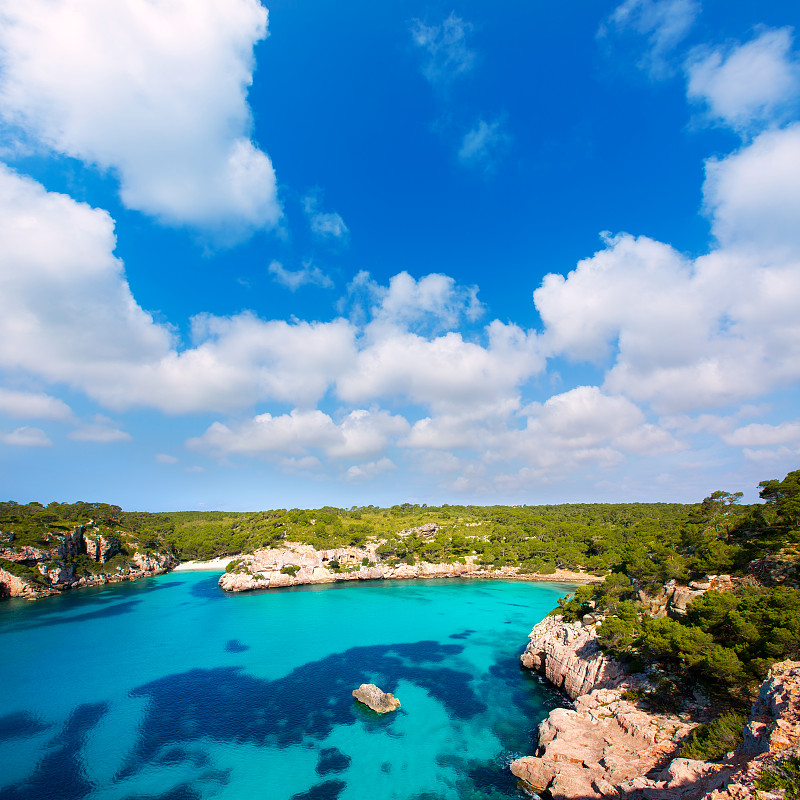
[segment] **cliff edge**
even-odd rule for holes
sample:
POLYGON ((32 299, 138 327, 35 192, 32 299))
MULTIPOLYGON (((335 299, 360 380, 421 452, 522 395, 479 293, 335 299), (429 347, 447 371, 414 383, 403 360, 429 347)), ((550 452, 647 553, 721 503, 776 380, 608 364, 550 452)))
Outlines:
POLYGON ((622 665, 602 653, 596 641, 596 625, 566 622, 559 616, 548 617, 532 629, 528 646, 521 657, 523 665, 540 673, 574 699, 574 709, 556 708, 540 725, 537 755, 516 759, 510 768, 527 790, 559 800, 614 798, 637 800, 741 800, 758 797, 756 783, 761 770, 779 761, 800 745, 800 662, 784 662, 773 666, 751 714, 742 746, 721 764, 676 757, 680 748, 696 725, 709 721, 706 697, 685 698, 680 713, 658 713, 640 710, 635 698, 652 687, 653 676, 627 674, 622 665))

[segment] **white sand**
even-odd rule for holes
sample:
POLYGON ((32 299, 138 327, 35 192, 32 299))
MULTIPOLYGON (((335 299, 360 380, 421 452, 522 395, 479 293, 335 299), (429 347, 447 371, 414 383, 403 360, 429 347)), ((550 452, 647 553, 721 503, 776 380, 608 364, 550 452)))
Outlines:
POLYGON ((199 571, 203 570, 216 571, 224 571, 228 564, 235 559, 233 557, 227 557, 223 558, 219 558, 207 561, 187 561, 181 563, 172 570, 174 571, 199 571))

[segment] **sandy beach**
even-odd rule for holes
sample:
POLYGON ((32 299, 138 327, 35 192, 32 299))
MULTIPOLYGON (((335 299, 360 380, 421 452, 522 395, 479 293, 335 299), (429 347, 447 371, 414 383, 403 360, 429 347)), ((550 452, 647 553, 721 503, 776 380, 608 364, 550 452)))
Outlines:
POLYGON ((233 560, 233 557, 226 557, 203 561, 190 561, 182 562, 171 571, 200 571, 204 570, 213 571, 224 571, 227 566, 233 560))

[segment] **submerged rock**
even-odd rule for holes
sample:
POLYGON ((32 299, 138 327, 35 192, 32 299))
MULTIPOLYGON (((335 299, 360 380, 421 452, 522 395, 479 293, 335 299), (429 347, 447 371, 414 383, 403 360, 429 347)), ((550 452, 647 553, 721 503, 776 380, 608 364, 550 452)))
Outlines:
POLYGON ((401 705, 400 701, 396 699, 392 693, 385 693, 378 687, 374 684, 363 684, 357 689, 352 691, 352 695, 359 701, 378 713, 387 713, 395 710, 401 705))

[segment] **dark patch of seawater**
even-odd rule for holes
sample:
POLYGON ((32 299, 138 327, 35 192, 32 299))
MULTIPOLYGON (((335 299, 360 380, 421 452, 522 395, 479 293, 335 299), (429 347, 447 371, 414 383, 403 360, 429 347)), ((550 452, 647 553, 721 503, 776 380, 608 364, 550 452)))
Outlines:
MULTIPOLYGON (((0 792, 0 800, 96 799, 106 794, 120 800, 199 800, 220 792, 232 777, 229 770, 213 769, 218 748, 209 747, 212 741, 227 746, 265 746, 273 751, 295 746, 317 752, 309 767, 318 782, 299 794, 275 795, 275 800, 337 799, 357 776, 357 760, 324 742, 337 727, 360 726, 370 735, 395 737, 402 735, 408 708, 383 718, 354 702, 349 692, 362 682, 375 682, 394 693, 402 681, 419 687, 441 705, 461 729, 492 731, 503 750, 485 761, 447 754, 435 760, 458 776, 450 786, 461 800, 506 800, 521 797, 506 766, 513 757, 532 752, 534 730, 552 704, 542 687, 517 665, 521 642, 498 629, 511 621, 501 615, 492 631, 484 625, 445 634, 444 642, 432 640, 354 647, 302 665, 271 681, 251 674, 236 664, 235 655, 250 650, 241 640, 218 638, 215 652, 228 651, 228 665, 178 671, 141 684, 129 693, 134 702, 142 702, 142 716, 126 759, 111 784, 93 787, 82 767, 87 737, 107 713, 105 704, 84 704, 74 707, 63 729, 41 750, 45 754, 28 778, 0 792), (476 644, 492 656, 476 672, 465 649, 476 644), (167 777, 155 793, 143 789, 155 773, 167 777), (70 785, 67 793, 55 791, 53 780, 70 785)), ((47 736, 48 725, 33 715, 23 713, 0 719, 0 731, 23 737, 47 736)), ((101 607, 69 618, 102 619, 103 613, 139 600, 124 592, 102 600, 101 607)), ((191 591, 194 599, 232 600, 218 591, 216 575, 196 581, 191 591)), ((398 772, 400 765, 378 759, 374 768, 398 772)), ((244 628, 244 638, 258 646, 244 628)))

